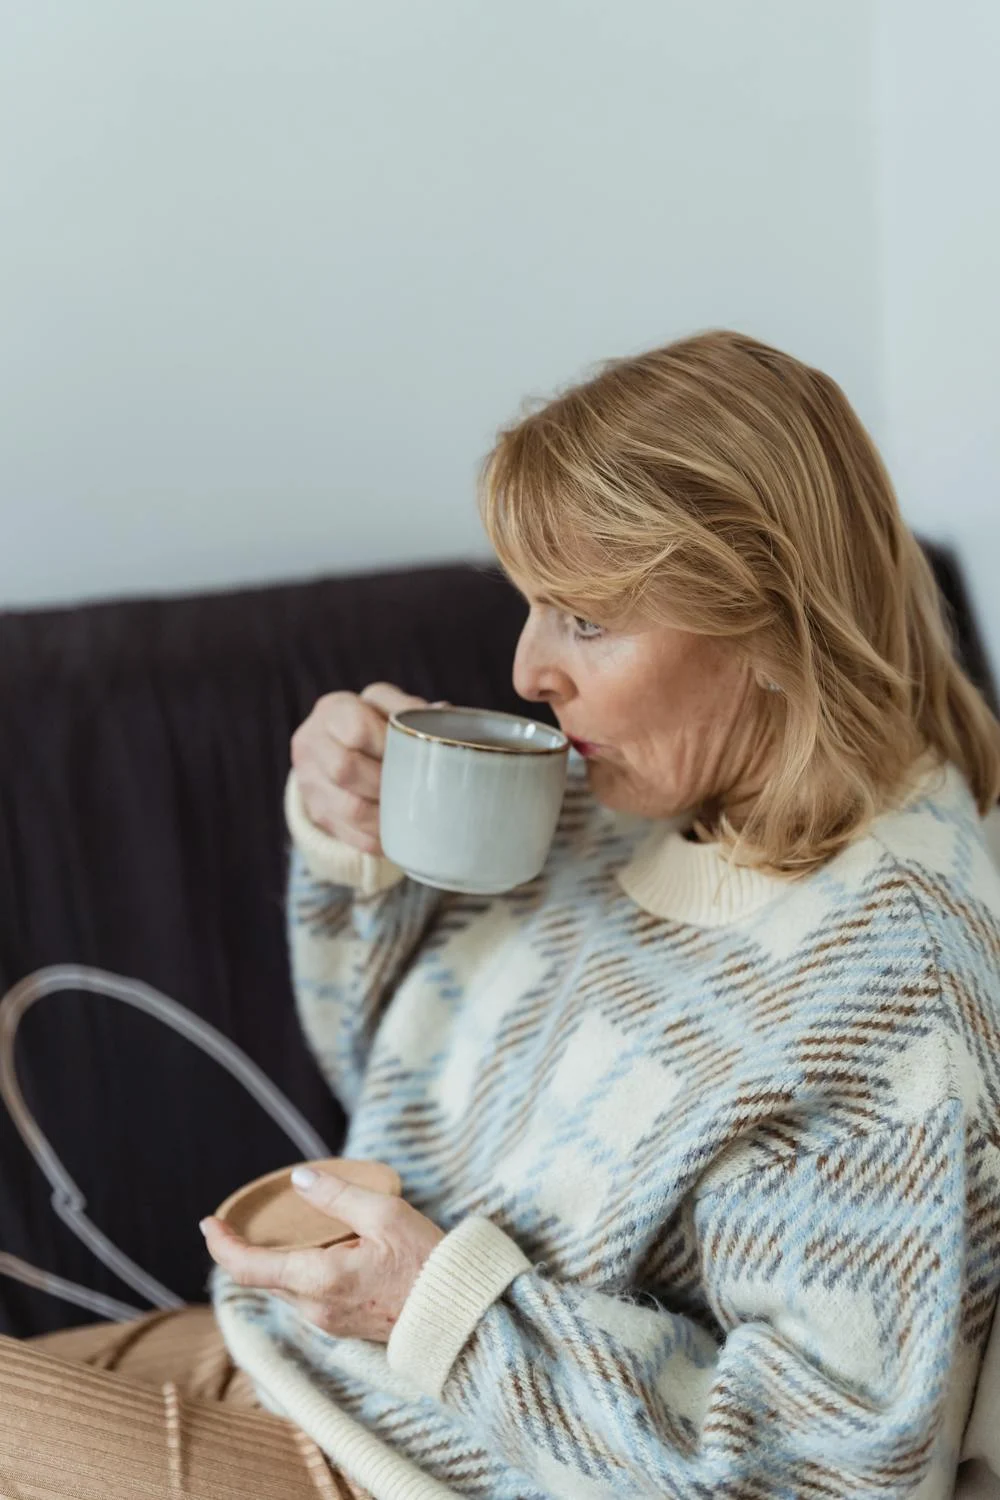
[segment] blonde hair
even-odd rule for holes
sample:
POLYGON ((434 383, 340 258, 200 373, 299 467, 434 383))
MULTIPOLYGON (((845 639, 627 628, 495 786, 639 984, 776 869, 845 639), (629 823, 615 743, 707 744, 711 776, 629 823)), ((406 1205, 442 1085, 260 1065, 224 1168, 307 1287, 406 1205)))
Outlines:
POLYGON ((1000 725, 955 659, 931 568, 900 514, 889 477, 867 432, 835 381, 792 357, 735 332, 713 331, 614 362, 502 431, 482 471, 481 507, 487 532, 505 569, 572 612, 610 624, 635 614, 734 642, 760 679, 781 690, 759 693, 760 730, 773 738, 772 770, 739 829, 721 808, 714 831, 744 862, 787 875, 803 874, 825 862, 910 789, 916 764, 929 754, 959 766, 983 814, 1000 796, 1000 725))

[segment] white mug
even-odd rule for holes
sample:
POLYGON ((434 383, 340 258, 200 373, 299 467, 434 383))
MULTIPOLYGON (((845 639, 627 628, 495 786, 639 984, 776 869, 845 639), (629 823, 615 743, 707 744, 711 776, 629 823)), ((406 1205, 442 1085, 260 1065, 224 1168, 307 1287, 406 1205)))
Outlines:
POLYGON ((382 766, 380 798, 380 837, 385 856, 417 881, 445 890, 479 894, 500 894, 536 877, 545 863, 560 812, 566 780, 569 742, 559 730, 532 720, 496 711, 447 707, 408 708, 390 717, 382 766))

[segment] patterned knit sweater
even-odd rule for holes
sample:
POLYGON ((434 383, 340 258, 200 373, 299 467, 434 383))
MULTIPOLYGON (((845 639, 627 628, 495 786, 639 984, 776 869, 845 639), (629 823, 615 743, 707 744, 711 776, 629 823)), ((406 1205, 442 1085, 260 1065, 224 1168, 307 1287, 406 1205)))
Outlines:
POLYGON ((344 1155, 382 1159, 399 1169, 406 1198, 448 1232, 425 1264, 386 1346, 324 1334, 284 1301, 212 1273, 213 1304, 228 1347, 268 1408, 292 1419, 377 1500, 423 1500, 453 1494, 501 1500, 614 1497, 944 1497, 950 1493, 966 1413, 1000 1278, 1000 887, 971 797, 954 768, 930 772, 912 799, 807 880, 789 883, 731 866, 714 846, 687 841, 676 826, 620 818, 594 805, 575 757, 556 843, 540 878, 500 898, 441 895, 330 839, 307 821, 293 777, 285 800, 294 841, 288 917, 298 1012, 309 1046, 351 1119, 344 1155))

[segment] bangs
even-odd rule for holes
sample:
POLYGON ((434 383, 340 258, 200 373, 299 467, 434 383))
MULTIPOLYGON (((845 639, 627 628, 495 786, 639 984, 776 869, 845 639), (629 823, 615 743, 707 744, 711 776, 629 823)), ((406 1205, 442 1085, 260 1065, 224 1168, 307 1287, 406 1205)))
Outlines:
POLYGON ((573 463, 553 445, 553 435, 531 419, 503 434, 483 466, 480 485, 480 510, 485 530, 504 570, 519 587, 569 612, 612 626, 633 612, 643 597, 646 568, 637 568, 633 549, 621 541, 622 521, 607 486, 578 453, 573 463))

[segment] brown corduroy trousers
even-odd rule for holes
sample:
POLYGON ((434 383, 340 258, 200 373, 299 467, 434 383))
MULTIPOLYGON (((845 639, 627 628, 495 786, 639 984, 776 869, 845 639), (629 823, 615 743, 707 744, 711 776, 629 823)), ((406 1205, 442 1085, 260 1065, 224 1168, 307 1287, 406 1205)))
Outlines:
POLYGON ((22 1341, 0 1336, 0 1497, 4 1500, 319 1500, 369 1500, 367 1494, 336 1471, 305 1432, 260 1407, 249 1378, 232 1364, 209 1306, 191 1306, 176 1310, 156 1311, 127 1323, 99 1323, 22 1341))

